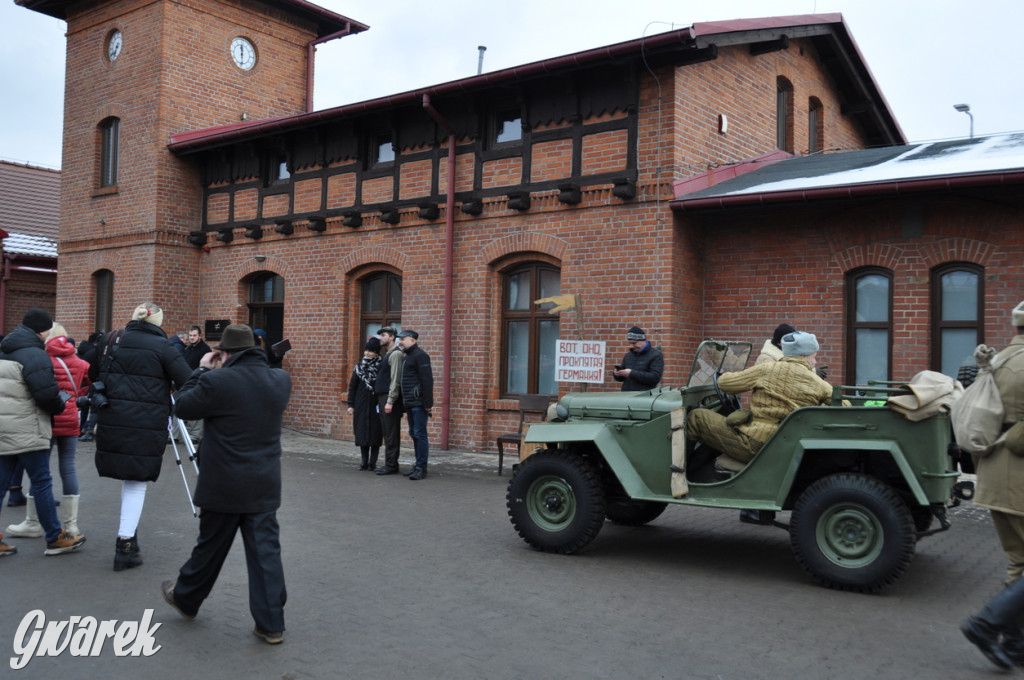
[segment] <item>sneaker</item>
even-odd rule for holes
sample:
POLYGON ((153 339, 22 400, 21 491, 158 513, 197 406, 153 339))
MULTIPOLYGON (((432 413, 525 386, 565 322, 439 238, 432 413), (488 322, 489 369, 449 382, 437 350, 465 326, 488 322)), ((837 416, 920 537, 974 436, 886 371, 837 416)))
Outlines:
POLYGON ((62 531, 60 535, 53 541, 47 542, 47 547, 43 554, 48 555, 56 555, 75 551, 82 547, 86 540, 84 536, 70 534, 66 531, 62 531))
POLYGON ((180 607, 177 603, 174 596, 174 589, 177 581, 172 580, 164 580, 161 585, 161 592, 165 601, 180 615, 185 618, 190 620, 195 619, 196 613, 189 614, 180 607))
POLYGON ((253 634, 259 637, 269 644, 279 644, 283 642, 283 631, 273 632, 262 631, 259 627, 254 627, 253 634))
POLYGON ((4 543, 2 540, 3 536, 4 535, 0 534, 0 557, 2 557, 17 554, 17 548, 4 543))

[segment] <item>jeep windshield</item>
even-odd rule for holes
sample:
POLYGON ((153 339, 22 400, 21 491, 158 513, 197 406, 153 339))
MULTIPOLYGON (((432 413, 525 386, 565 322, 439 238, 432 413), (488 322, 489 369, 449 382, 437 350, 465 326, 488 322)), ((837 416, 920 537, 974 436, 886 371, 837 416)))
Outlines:
POLYGON ((751 352, 752 344, 748 342, 728 342, 709 340, 701 343, 697 351, 687 386, 692 388, 713 384, 713 376, 717 373, 722 373, 739 371, 745 368, 751 352))

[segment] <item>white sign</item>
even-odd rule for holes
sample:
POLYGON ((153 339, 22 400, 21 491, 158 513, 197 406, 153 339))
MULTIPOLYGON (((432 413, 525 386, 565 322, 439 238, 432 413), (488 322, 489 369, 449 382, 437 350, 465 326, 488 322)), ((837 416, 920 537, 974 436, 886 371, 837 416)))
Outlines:
POLYGON ((591 341, 558 339, 557 346, 555 372, 555 381, 562 382, 604 383, 605 341, 591 341))

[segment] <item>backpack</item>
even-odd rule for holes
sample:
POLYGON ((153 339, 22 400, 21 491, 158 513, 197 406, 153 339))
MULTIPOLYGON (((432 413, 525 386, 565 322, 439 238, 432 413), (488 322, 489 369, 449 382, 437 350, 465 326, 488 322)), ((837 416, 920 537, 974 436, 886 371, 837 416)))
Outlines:
MULTIPOLYGON (((979 362, 979 371, 975 380, 953 404, 951 408, 951 420, 957 446, 970 453, 983 456, 988 454, 1003 437, 1001 437, 1005 412, 993 374, 1009 359, 1024 351, 1023 349, 1010 354, 997 363, 979 362)), ((986 346, 981 345, 975 352, 978 357, 978 351, 986 346)))

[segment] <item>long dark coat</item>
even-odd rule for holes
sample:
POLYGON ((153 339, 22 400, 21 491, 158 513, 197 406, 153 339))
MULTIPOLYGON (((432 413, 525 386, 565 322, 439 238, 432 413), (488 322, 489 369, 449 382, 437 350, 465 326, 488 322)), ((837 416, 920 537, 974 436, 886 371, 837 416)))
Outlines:
POLYGON ((168 437, 168 419, 171 412, 170 394, 172 384, 182 386, 191 374, 185 359, 171 344, 160 327, 141 321, 131 321, 127 325, 118 347, 110 356, 101 360, 99 379, 104 385, 109 406, 97 410, 96 449, 96 467, 100 476, 136 481, 154 481, 158 478, 168 437))
MULTIPOLYGON (((353 425, 356 446, 380 446, 383 440, 381 419, 377 409, 378 404, 376 395, 374 390, 369 388, 354 370, 350 380, 347 402, 349 407, 353 407, 353 425)), ((381 367, 387 368, 382 362, 381 367)))

